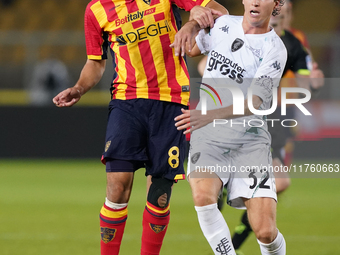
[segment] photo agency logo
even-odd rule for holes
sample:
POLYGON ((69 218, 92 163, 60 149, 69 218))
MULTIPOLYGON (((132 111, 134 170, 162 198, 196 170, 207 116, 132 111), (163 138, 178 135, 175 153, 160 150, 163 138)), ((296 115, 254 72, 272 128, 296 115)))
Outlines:
MULTIPOLYGON (((311 116, 312 114, 303 105, 311 100, 311 94, 308 89, 296 87, 285 87, 281 88, 281 116, 287 116, 287 105, 294 105, 306 116, 311 116), (306 96, 302 98, 287 98, 289 93, 302 94, 306 96)), ((249 111, 255 115, 266 116, 272 114, 277 109, 278 103, 278 88, 271 86, 271 90, 268 90, 268 97, 272 98, 270 109, 255 109, 253 105, 253 92, 251 87, 248 88, 247 93, 247 104, 249 111)), ((224 84, 222 89, 228 89, 232 94, 233 115, 239 115, 240 117, 244 116, 245 108, 245 98, 244 94, 240 88, 231 84, 224 84)), ((207 114, 207 96, 209 95, 217 106, 218 104, 215 97, 218 99, 221 107, 225 107, 222 102, 221 98, 215 88, 205 83, 199 82, 202 87, 198 88, 206 93, 200 93, 201 111, 202 116, 207 114)), ((275 122, 279 122, 284 127, 294 127, 298 125, 297 119, 275 119, 263 118, 260 124, 255 126, 251 124, 252 120, 249 120, 248 123, 244 122, 244 126, 255 127, 262 127, 265 121, 271 123, 273 128, 275 122)), ((214 119, 213 126, 220 125, 229 124, 232 126, 233 122, 232 120, 220 119, 214 119)), ((268 87, 268 84, 265 84, 268 80, 262 77, 257 80, 257 82, 262 82, 264 87, 268 87)), ((256 119, 257 124, 260 119, 256 119)), ((238 125, 241 123, 233 123, 238 125)))
MULTIPOLYGON (((201 114, 204 115, 208 114, 207 113, 207 103, 206 94, 202 94, 201 98, 202 102, 201 114)), ((208 88, 215 94, 219 101, 221 106, 223 106, 222 103, 222 101, 219 95, 215 89, 211 86, 205 83, 201 83, 200 81, 200 84, 208 88)), ((213 100, 216 106, 217 106, 217 103, 214 97, 210 91, 204 88, 200 87, 199 89, 207 93, 213 100)))

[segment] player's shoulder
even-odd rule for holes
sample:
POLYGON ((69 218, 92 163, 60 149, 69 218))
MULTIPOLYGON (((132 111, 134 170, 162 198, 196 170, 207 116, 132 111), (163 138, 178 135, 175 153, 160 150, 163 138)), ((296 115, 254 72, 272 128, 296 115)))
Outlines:
POLYGON ((236 23, 241 23, 243 18, 242 16, 229 15, 227 14, 228 15, 223 15, 217 18, 215 22, 215 24, 225 23, 228 22, 229 24, 236 23))
POLYGON ((282 51, 286 51, 286 48, 284 43, 281 39, 280 36, 278 36, 274 30, 274 29, 270 31, 270 39, 269 41, 271 42, 272 46, 275 50, 282 51))
POLYGON ((276 31, 272 30, 266 35, 265 40, 266 46, 264 47, 266 50, 268 55, 275 56, 279 56, 285 58, 287 57, 287 50, 285 45, 281 39, 275 32, 276 31))

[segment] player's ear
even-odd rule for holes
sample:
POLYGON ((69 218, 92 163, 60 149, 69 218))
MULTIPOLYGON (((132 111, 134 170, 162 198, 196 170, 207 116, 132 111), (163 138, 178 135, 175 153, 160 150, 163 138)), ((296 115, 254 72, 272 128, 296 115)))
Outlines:
POLYGON ((274 13, 278 10, 279 12, 280 7, 279 9, 280 1, 281 0, 274 0, 274 2, 273 13, 274 13))
POLYGON ((279 7, 281 0, 274 0, 275 4, 274 9, 279 7))

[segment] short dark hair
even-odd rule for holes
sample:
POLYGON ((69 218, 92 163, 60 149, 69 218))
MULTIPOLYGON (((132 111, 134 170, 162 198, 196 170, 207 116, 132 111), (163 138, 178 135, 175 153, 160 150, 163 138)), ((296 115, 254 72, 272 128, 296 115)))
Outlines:
POLYGON ((273 1, 278 1, 279 3, 279 5, 273 10, 272 15, 275 16, 279 15, 281 10, 281 7, 285 4, 285 0, 275 0, 273 1))

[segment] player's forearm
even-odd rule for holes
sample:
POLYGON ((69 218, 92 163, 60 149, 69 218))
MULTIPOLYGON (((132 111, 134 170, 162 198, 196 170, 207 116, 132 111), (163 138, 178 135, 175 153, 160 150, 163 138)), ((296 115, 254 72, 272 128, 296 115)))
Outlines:
POLYGON ((198 5, 194 6, 190 11, 190 14, 189 21, 194 20, 196 20, 201 28, 208 28, 208 27, 212 28, 214 25, 214 20, 223 15, 228 14, 228 10, 218 3, 214 1, 210 1, 205 7, 198 5))
POLYGON ((87 60, 87 61, 82 70, 79 79, 75 85, 74 88, 76 88, 80 93, 82 95, 84 94, 92 88, 99 82, 102 77, 105 70, 106 60, 87 60))
POLYGON ((193 20, 189 21, 179 30, 175 36, 174 42, 169 46, 174 49, 175 56, 184 56, 186 52, 189 56, 194 56, 195 52, 192 52, 194 48, 192 44, 196 44, 195 39, 195 38, 197 34, 200 29, 200 27, 197 22, 198 21, 193 20))
MULTIPOLYGON (((224 6, 213 0, 212 0, 205 6, 207 7, 214 10, 219 11, 224 15, 228 15, 229 13, 228 11, 224 6)), ((217 16, 213 15, 215 19, 219 16, 217 16)))
POLYGON ((192 57, 196 56, 201 55, 201 53, 196 43, 196 41, 195 39, 200 30, 200 27, 198 23, 194 20, 190 21, 189 21, 192 25, 192 29, 194 36, 192 36, 191 42, 190 46, 187 42, 186 47, 186 52, 187 56, 192 57))

